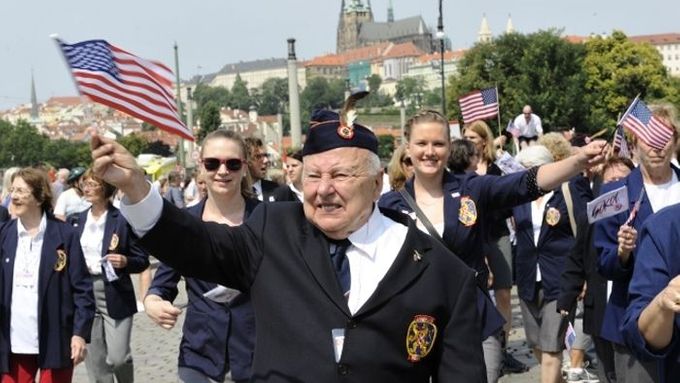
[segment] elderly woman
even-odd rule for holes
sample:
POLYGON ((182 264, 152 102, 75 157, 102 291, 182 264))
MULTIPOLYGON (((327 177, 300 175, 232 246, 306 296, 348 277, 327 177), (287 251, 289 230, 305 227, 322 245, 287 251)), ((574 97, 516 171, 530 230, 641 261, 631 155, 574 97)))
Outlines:
POLYGON ((67 224, 56 219, 51 215, 52 202, 50 185, 46 174, 38 169, 24 168, 13 174, 10 192, 12 209, 17 218, 4 225, 0 231, 0 275, 3 281, 0 305, 2 309, 0 316, 0 382, 34 382, 36 374, 40 371, 40 382, 70 382, 74 366, 84 360, 86 343, 89 339, 94 313, 94 299, 92 293, 92 284, 82 252, 77 233, 67 224))
POLYGON ((87 170, 82 177, 82 189, 85 198, 92 206, 69 220, 80 234, 80 242, 92 281, 96 307, 91 343, 85 360, 90 381, 97 382, 113 382, 115 377, 118 383, 133 382, 133 365, 130 344, 133 314, 137 312, 136 300, 130 274, 143 272, 149 265, 148 255, 136 245, 136 238, 124 218, 112 204, 111 199, 116 191, 115 187, 104 182, 93 174, 91 170, 87 170))

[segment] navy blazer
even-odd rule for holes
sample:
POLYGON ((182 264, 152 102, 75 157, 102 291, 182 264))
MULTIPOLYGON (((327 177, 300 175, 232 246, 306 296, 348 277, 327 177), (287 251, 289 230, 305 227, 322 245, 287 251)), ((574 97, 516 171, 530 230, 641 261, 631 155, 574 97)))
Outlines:
MULTIPOLYGON (((46 230, 44 236, 39 269, 38 300, 39 347, 38 363, 40 368, 64 368, 72 366, 70 345, 72 336, 77 334, 89 342, 95 307, 92 284, 82 252, 78 235, 72 227, 48 214, 46 230), (66 266, 61 270, 55 270, 58 258, 58 251, 66 254, 66 266)), ((17 220, 13 219, 5 224, 0 230, 0 277, 2 281, 0 326, 0 372, 9 372, 9 356, 11 352, 10 334, 11 301, 13 285, 14 263, 17 245, 17 220)))
MULTIPOLYGON (((190 277, 185 279, 189 305, 187 306, 178 361, 178 366, 199 370, 215 381, 223 381, 227 372, 231 370, 232 380, 250 380, 255 338, 255 320, 249 294, 243 292, 228 305, 218 303, 203 297, 204 293, 215 288, 217 284, 190 277)), ((173 302, 178 293, 177 285, 182 277, 181 273, 162 263, 156 272, 148 294, 159 295, 162 299, 173 302)), ((205 199, 187 210, 190 214, 201 219, 205 205, 205 199)), ((248 217, 252 211, 261 201, 253 198, 246 200, 245 216, 248 217)))
MULTIPOLYGON (((148 254, 136 244, 137 238, 118 209, 108 204, 101 255, 103 257, 110 253, 120 254, 127 257, 127 266, 122 269, 114 269, 120 279, 110 282, 104 278, 106 303, 109 316, 115 319, 121 319, 129 317, 137 312, 136 298, 134 288, 130 277, 130 273, 140 273, 149 267, 149 261, 148 254), (111 249, 112 239, 114 232, 118 238, 118 244, 115 249, 111 249)), ((87 221, 88 213, 92 208, 88 209, 67 220, 76 228, 79 236, 82 234, 87 221)), ((102 275, 106 275, 102 264, 101 269, 102 275)))
MULTIPOLYGON (((447 247, 468 265, 484 276, 488 273, 484 258, 488 253, 488 247, 489 231, 491 226, 490 217, 490 212, 494 210, 513 207, 533 200, 539 196, 530 194, 527 179, 528 172, 521 172, 503 176, 494 176, 490 175, 480 176, 473 172, 453 174, 447 171, 443 175, 444 207, 444 218, 445 224, 442 237, 447 247), (461 207, 461 199, 465 197, 471 198, 476 212, 476 220, 472 225, 466 226, 459 221, 459 214, 461 207)), ((415 219, 415 215, 398 191, 392 191, 383 195, 379 201, 379 207, 405 212, 415 219)), ((405 190, 415 198, 413 177, 405 185, 405 190)))
MULTIPOLYGON (((570 220, 564 196, 561 187, 554 190, 552 197, 547 201, 543 217, 543 221, 537 245, 534 241, 534 232, 532 218, 532 207, 531 203, 524 204, 513 209, 517 238, 515 263, 516 273, 516 281, 519 297, 528 302, 535 300, 537 265, 539 265, 541 273, 541 282, 545 301, 557 300, 560 289, 560 276, 564 271, 566 259, 571 251, 576 241, 571 228, 570 220), (546 214, 552 208, 559 210, 559 219, 555 225, 549 225, 546 221, 546 214)), ((581 196, 589 194, 583 189, 589 189, 587 182, 583 177, 577 176, 568 183, 572 196, 574 219, 578 217, 585 217, 585 211, 587 200, 581 196)))
MULTIPOLYGON (((602 194, 625 185, 627 186, 630 209, 617 215, 605 219, 595 223, 595 246, 599 254, 598 265, 598 271, 606 278, 613 281, 611 294, 606 308, 601 333, 603 338, 620 345, 625 344, 621 331, 622 320, 628 303, 628 288, 633 271, 634 259, 638 250, 633 250, 631 257, 627 265, 621 265, 617 254, 618 246, 617 233, 628 217, 640 194, 643 187, 643 180, 641 170, 637 167, 625 179, 603 185, 602 194)), ((653 214, 652 208, 647 195, 645 194, 636 217, 632 224, 639 234, 642 226, 649 216, 653 214)), ((680 170, 671 164, 672 168, 680 179, 680 170)))
POLYGON ((623 333, 625 342, 641 360, 654 359, 658 361, 658 369, 661 383, 680 382, 680 339, 678 335, 680 330, 680 315, 675 315, 673 334, 670 344, 664 350, 651 350, 642 336, 638 328, 638 320, 642 312, 663 289, 668 285, 671 280, 680 274, 680 255, 677 248, 680 243, 680 205, 676 204, 661 210, 646 221, 642 228, 629 291, 630 302, 623 318, 623 333))

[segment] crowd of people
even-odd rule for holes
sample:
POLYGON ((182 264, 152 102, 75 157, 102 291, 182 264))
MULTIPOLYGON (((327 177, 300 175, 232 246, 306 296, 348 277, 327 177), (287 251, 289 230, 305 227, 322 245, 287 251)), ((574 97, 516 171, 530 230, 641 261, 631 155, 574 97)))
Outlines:
POLYGON ((130 344, 133 315, 141 310, 162 328, 169 329, 185 314, 178 354, 178 380, 187 382, 281 382, 320 382, 343 378, 363 382, 497 382, 503 374, 527 371, 506 348, 512 319, 511 290, 516 285, 527 343, 540 366, 540 382, 582 382, 597 378, 601 382, 673 382, 680 378, 680 343, 676 334, 680 303, 680 263, 675 260, 673 244, 680 243, 680 170, 675 164, 680 124, 672 106, 652 106, 653 114, 675 129, 673 136, 661 150, 630 134, 631 159, 623 157, 605 141, 573 136, 572 129, 545 129, 529 105, 514 121, 518 139, 514 146, 509 134, 495 137, 484 120, 464 125, 461 138, 451 139, 448 121, 436 111, 418 111, 405 124, 405 138, 385 167, 378 156, 378 141, 371 130, 346 118, 346 111, 315 110, 303 148, 293 148, 283 156, 284 182, 269 181, 270 156, 261 140, 221 129, 204 137, 194 172, 174 171, 159 180, 149 180, 130 153, 115 141, 93 135, 91 167, 53 170, 41 167, 5 169, 0 212, 1 305, 0 326, 0 382, 64 382, 71 381, 74 366, 84 360, 90 382, 134 382, 134 367, 130 344), (630 209, 590 224, 586 205, 600 194, 626 186, 630 209), (175 302, 182 279, 189 299, 185 306, 175 302), (151 255, 161 261, 153 274, 150 267, 151 255), (130 274, 140 274, 137 295, 130 274), (569 364, 561 359, 568 347, 569 364))

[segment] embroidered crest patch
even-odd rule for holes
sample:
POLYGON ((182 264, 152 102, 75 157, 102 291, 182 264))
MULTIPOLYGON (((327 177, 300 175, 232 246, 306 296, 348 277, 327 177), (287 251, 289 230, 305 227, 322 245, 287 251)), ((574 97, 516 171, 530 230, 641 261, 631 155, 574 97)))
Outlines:
POLYGON ((436 339, 437 333, 437 328, 435 324, 435 318, 428 315, 416 315, 408 327, 406 339, 406 347, 408 355, 408 360, 411 362, 417 362, 428 355, 432 349, 436 339))
POLYGON ((119 243, 119 238, 116 233, 113 233, 112 235, 110 244, 109 249, 111 251, 116 251, 119 243))
POLYGON ((466 197, 461 197, 460 202, 459 215, 458 219, 464 226, 468 227, 474 225, 476 222, 477 216, 477 212, 475 202, 468 196, 464 196, 466 197))
POLYGON ((551 209, 550 207, 546 213, 546 214, 545 218, 548 225, 553 226, 557 225, 561 217, 561 215, 558 209, 551 207, 551 209))
POLYGON ((347 140, 351 140, 353 138, 354 134, 354 129, 351 127, 341 125, 337 128, 337 132, 340 137, 347 140))
POLYGON ((65 251, 62 249, 58 249, 57 252, 57 262, 55 263, 54 270, 60 272, 58 271, 62 271, 65 268, 67 259, 67 255, 65 251))

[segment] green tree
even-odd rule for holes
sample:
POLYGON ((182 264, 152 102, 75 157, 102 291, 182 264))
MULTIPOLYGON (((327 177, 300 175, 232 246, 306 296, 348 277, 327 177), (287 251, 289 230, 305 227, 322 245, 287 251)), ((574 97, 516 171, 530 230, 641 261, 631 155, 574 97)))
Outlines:
POLYGON ((505 34, 489 43, 479 43, 469 50, 459 65, 459 73, 449 78, 447 89, 447 110, 450 118, 459 118, 460 112, 458 98, 471 91, 488 87, 498 86, 502 121, 507 121, 515 117, 521 110, 523 105, 530 104, 536 113, 542 118, 544 127, 548 132, 552 127, 577 126, 582 131, 587 115, 587 106, 583 101, 583 92, 585 80, 582 64, 586 49, 580 44, 572 44, 562 38, 560 30, 549 30, 526 35, 514 33, 505 34))
POLYGON ((283 110, 284 105, 288 102, 288 80, 284 78, 269 78, 261 85, 258 95, 258 99, 256 103, 259 115, 271 115, 276 114, 283 110))
POLYGON ((156 140, 148 143, 144 153, 155 154, 159 155, 163 157, 169 157, 174 155, 169 145, 160 140, 156 140))
POLYGON ((395 148, 395 144, 394 137, 390 135, 377 135, 378 143, 378 154, 381 159, 389 160, 390 159, 395 148))
POLYGON ((585 45, 586 53, 583 66, 586 74, 585 90, 583 94, 584 100, 590 107, 590 114, 588 121, 593 130, 599 130, 604 127, 614 127, 618 116, 623 113, 630 102, 637 94, 648 101, 659 99, 667 99, 673 103, 676 92, 663 65, 661 56, 655 48, 648 44, 642 44, 631 42, 622 31, 614 31, 608 38, 596 37, 587 41, 585 45))
POLYGON ((199 141, 203 139, 206 135, 215 130, 219 129, 221 123, 221 119, 220 115, 219 108, 214 102, 208 101, 204 108, 202 108, 200 117, 200 128, 198 132, 197 137, 199 141))
POLYGON ((405 102, 408 108, 408 113, 411 114, 416 108, 420 108, 422 105, 422 99, 425 89, 425 82, 423 78, 419 77, 405 77, 397 82, 396 88, 395 99, 405 102))
POLYGON ((253 104, 247 86, 247 82, 242 80, 240 74, 237 74, 233 85, 231 91, 230 104, 232 108, 248 111, 253 104))
POLYGON ((146 149, 148 145, 148 141, 144 137, 136 133, 132 133, 118 138, 117 141, 122 145, 135 157, 142 153, 145 153, 146 149))
POLYGON ((91 156, 89 143, 85 142, 76 142, 63 139, 58 139, 56 140, 47 140, 45 147, 45 152, 46 156, 44 158, 48 159, 49 163, 56 168, 72 168, 78 166, 85 167, 89 167, 91 163, 91 156))
POLYGON ((41 135, 34 126, 25 121, 21 120, 15 125, 4 121, 0 121, 0 163, 3 167, 12 166, 29 166, 37 164, 49 159, 49 154, 45 151, 45 147, 48 142, 47 137, 41 135))

